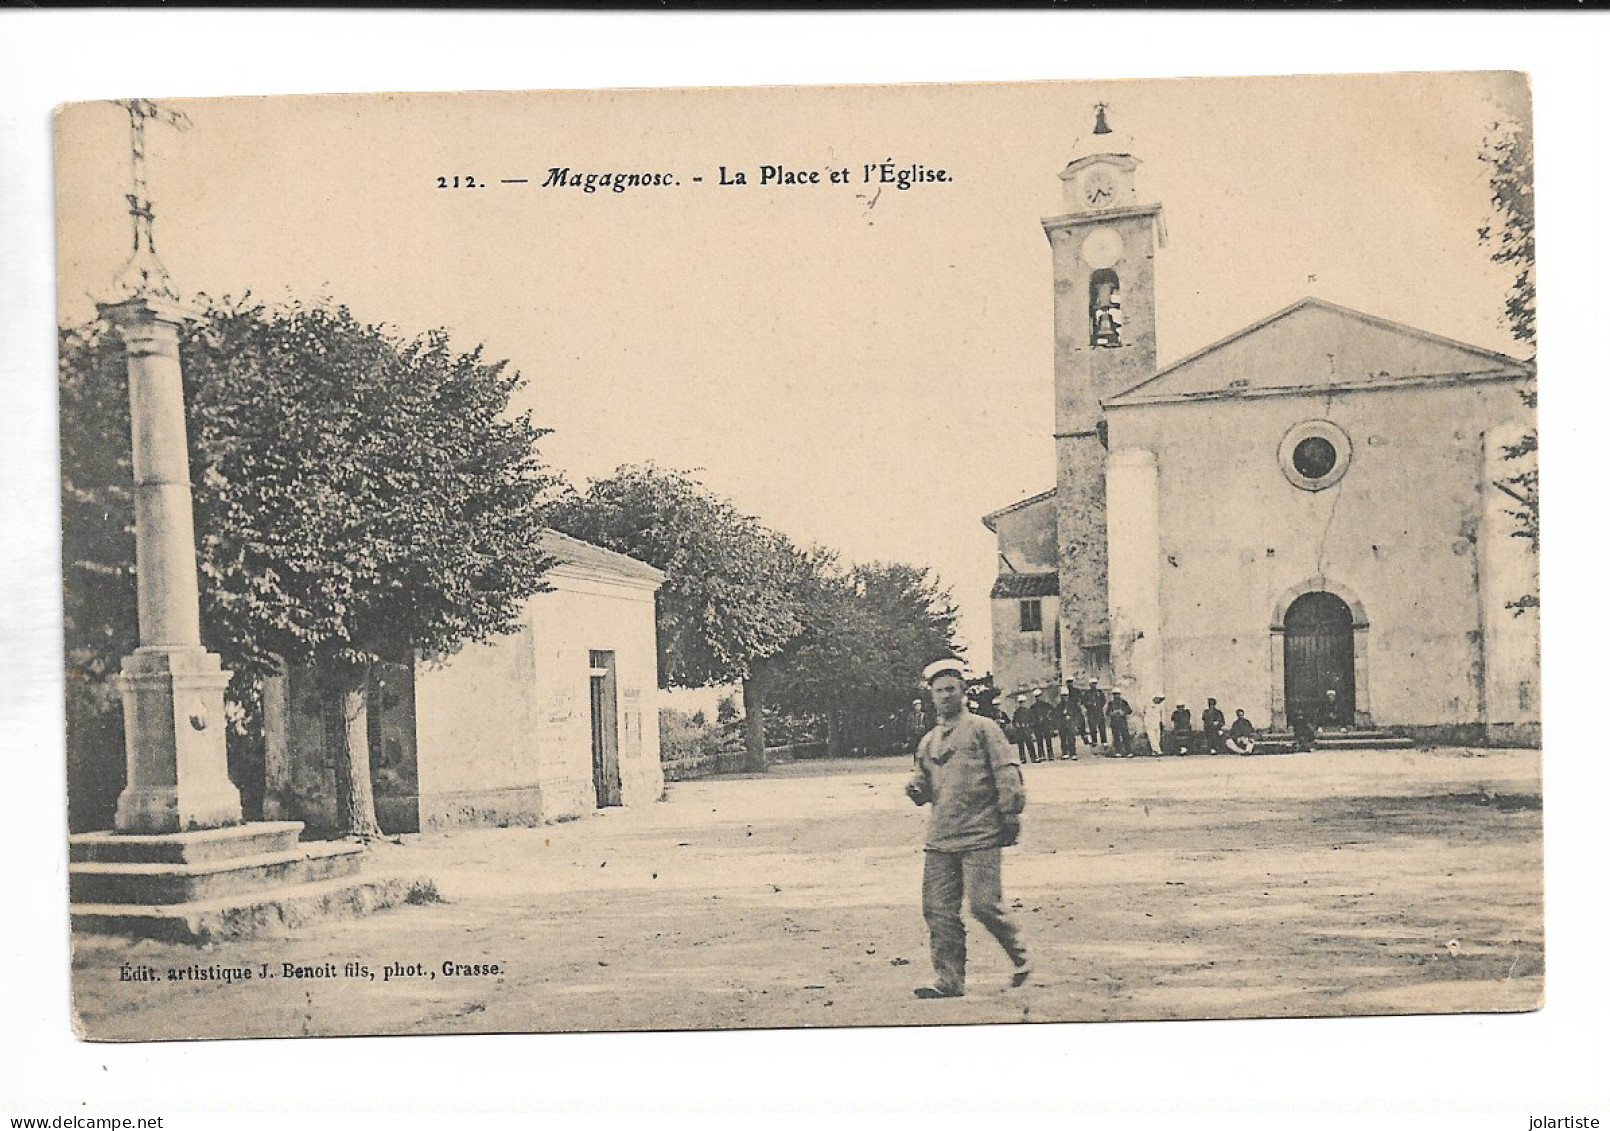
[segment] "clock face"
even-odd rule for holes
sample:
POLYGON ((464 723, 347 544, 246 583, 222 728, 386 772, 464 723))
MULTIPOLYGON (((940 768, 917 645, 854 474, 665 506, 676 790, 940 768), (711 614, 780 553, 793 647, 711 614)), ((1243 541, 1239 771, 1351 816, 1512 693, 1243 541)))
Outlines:
POLYGON ((1115 229, 1103 227, 1091 231, 1085 238, 1081 246, 1081 253, 1086 264, 1093 268, 1108 268, 1114 266, 1121 257, 1123 249, 1122 239, 1115 229))
POLYGON ((1085 202, 1093 208, 1111 207, 1116 202, 1116 184, 1110 171, 1100 168, 1095 168, 1088 171, 1083 182, 1082 193, 1085 202))

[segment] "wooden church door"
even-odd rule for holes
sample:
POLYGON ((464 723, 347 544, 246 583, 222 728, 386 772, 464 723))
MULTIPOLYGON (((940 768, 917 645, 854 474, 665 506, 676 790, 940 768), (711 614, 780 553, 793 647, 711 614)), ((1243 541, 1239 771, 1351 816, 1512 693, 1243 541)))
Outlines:
POLYGON ((1332 593, 1322 592, 1305 593, 1292 603, 1285 616, 1284 649, 1285 702, 1288 722, 1299 713, 1311 723, 1324 726, 1353 726, 1355 708, 1353 615, 1347 603, 1332 593), (1332 701, 1326 693, 1333 690, 1337 693, 1332 701))

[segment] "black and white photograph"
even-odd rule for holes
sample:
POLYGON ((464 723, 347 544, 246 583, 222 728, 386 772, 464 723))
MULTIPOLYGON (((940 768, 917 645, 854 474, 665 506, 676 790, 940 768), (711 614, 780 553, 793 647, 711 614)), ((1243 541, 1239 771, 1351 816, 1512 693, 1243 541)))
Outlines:
POLYGON ((1535 1011, 1544 999, 1538 449, 1532 111, 1527 75, 1486 71, 1175 80, 124 99, 63 105, 55 122, 68 885, 74 1025, 87 1040, 955 1025, 1535 1011))

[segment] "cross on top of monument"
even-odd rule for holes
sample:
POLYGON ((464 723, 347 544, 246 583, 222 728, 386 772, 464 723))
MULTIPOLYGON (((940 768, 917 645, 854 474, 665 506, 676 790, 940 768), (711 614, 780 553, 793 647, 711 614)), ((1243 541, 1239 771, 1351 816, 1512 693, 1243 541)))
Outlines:
POLYGON ((133 244, 131 254, 114 281, 115 288, 124 298, 155 297, 176 299, 169 273, 158 257, 154 245, 154 209, 148 193, 145 126, 148 121, 159 121, 181 130, 189 128, 190 120, 182 112, 160 106, 149 99, 130 99, 117 101, 129 114, 131 157, 131 192, 126 195, 133 228, 133 244))

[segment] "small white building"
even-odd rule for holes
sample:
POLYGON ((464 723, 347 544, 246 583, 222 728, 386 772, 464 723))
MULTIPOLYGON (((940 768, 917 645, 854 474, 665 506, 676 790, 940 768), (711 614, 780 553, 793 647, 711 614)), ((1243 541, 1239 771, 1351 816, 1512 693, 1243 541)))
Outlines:
MULTIPOLYGON (((558 563, 544 576, 552 590, 530 598, 513 633, 468 646, 444 661, 386 665, 377 671, 370 688, 371 774, 380 824, 386 832, 425 831, 458 825, 530 825, 613 806, 653 802, 664 792, 654 694, 657 684, 656 594, 664 573, 632 558, 550 531, 540 544, 558 563)), ((264 694, 269 722, 264 817, 304 820, 313 831, 335 827, 333 772, 311 673, 295 669, 264 694)))

